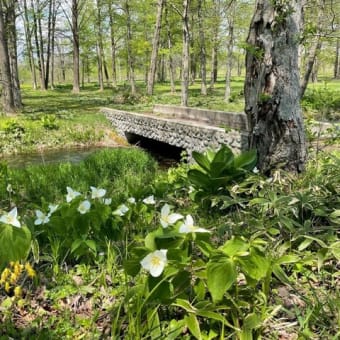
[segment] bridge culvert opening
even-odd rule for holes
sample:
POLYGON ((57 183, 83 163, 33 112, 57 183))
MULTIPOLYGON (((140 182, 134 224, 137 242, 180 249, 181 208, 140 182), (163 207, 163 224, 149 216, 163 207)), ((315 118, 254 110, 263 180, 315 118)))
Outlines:
POLYGON ((174 165, 180 161, 182 156, 182 152, 186 150, 185 149, 152 139, 146 137, 131 133, 125 133, 126 138, 129 143, 140 147, 150 153, 161 165, 168 166, 174 165))

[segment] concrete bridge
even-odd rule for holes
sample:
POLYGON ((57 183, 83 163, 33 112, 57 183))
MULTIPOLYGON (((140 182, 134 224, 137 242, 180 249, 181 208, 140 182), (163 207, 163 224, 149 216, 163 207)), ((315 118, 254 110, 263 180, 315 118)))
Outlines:
POLYGON ((244 113, 234 113, 168 105, 154 105, 153 113, 147 114, 130 112, 108 108, 101 109, 118 133, 126 138, 129 142, 144 138, 168 144, 187 151, 189 156, 193 150, 198 151, 203 151, 208 148, 217 148, 223 144, 228 145, 233 151, 237 153, 247 148, 248 139, 247 118, 244 113))

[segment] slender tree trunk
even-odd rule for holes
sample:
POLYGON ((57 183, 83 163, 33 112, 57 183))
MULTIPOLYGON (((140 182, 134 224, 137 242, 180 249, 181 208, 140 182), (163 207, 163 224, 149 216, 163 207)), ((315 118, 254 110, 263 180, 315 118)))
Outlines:
POLYGON ((14 105, 16 109, 21 109, 22 105, 22 102, 20 86, 18 65, 17 56, 17 42, 16 19, 16 5, 17 5, 15 0, 7 1, 7 14, 6 19, 7 35, 9 56, 11 77, 11 81, 13 97, 14 105))
POLYGON ((182 75, 181 98, 181 106, 188 106, 188 99, 189 77, 189 48, 190 44, 189 27, 189 4, 190 0, 183 0, 183 6, 182 23, 183 35, 182 58, 182 75))
POLYGON ((55 62, 55 35, 56 23, 57 11, 56 0, 52 0, 52 10, 53 14, 52 21, 51 43, 51 88, 53 91, 54 87, 54 82, 55 62))
POLYGON ((79 26, 78 22, 79 12, 78 1, 80 0, 72 0, 72 25, 71 30, 72 28, 73 44, 73 88, 72 92, 77 93, 81 92, 80 91, 80 82, 79 78, 80 70, 79 72, 80 62, 80 54, 79 49, 80 51, 79 32, 79 26))
POLYGON ((233 62, 233 58, 234 36, 234 22, 235 18, 236 2, 235 0, 231 0, 229 8, 227 18, 228 16, 228 34, 227 51, 226 72, 226 83, 224 99, 226 102, 229 101, 231 93, 231 79, 233 62))
POLYGON ((207 95, 206 73, 206 54, 205 37, 204 30, 203 17, 204 19, 203 10, 203 0, 199 0, 198 3, 198 16, 199 36, 200 56, 200 60, 201 82, 201 94, 203 95, 207 95))
POLYGON ((164 4, 165 0, 158 0, 157 3, 157 10, 156 21, 153 39, 152 46, 152 51, 150 63, 150 66, 148 74, 147 89, 147 93, 148 95, 152 95, 153 93, 157 62, 159 46, 162 17, 164 4))
POLYGON ((167 33, 167 38, 168 56, 169 73, 170 77, 170 83, 171 93, 175 93, 176 92, 175 79, 175 69, 173 60, 172 55, 172 42, 171 31, 168 16, 168 10, 166 6, 165 8, 165 22, 167 33))
POLYGON ((125 1, 126 23, 126 39, 127 49, 128 77, 131 88, 131 94, 132 96, 136 95, 135 75, 134 72, 134 58, 132 52, 131 42, 132 38, 131 24, 130 9, 129 1, 127 0, 125 1))
POLYGON ((312 44, 308 50, 308 54, 307 58, 306 69, 301 82, 301 89, 300 96, 302 99, 304 95, 307 88, 310 77, 313 70, 313 68, 316 58, 317 54, 320 50, 322 45, 321 36, 323 17, 325 9, 325 0, 319 0, 318 3, 318 11, 317 30, 316 35, 312 44))
POLYGON ((300 34, 302 10, 300 0, 292 0, 287 7, 280 7, 274 4, 272 0, 257 0, 255 12, 250 27, 247 43, 250 47, 247 52, 246 61, 245 104, 245 112, 247 113, 250 131, 250 148, 257 148, 258 158, 258 167, 261 172, 267 173, 276 168, 282 168, 289 171, 296 172, 303 171, 306 159, 305 140, 303 122, 300 104, 300 94, 298 56, 299 42, 297 38, 300 34))
POLYGON ((0 80, 2 85, 2 94, 1 92, 2 100, 2 108, 5 113, 11 113, 15 112, 15 108, 13 95, 11 81, 11 75, 9 55, 8 50, 6 29, 4 21, 4 9, 1 0, 0 2, 0 66, 1 76, 0 80))
POLYGON ((112 66, 111 70, 112 74, 112 87, 115 88, 117 87, 117 81, 116 62, 116 42, 115 38, 114 19, 114 15, 111 1, 108 2, 109 8, 109 15, 110 31, 111 51, 111 59, 112 66))
MULTIPOLYGON (((35 1, 31 0, 31 8, 33 16, 33 30, 35 43, 37 59, 38 61, 38 68, 40 81, 40 85, 41 89, 45 89, 45 81, 42 58, 43 51, 41 50, 39 41, 38 32, 38 28, 37 11, 34 5, 34 2, 35 1)), ((39 2, 37 5, 39 6, 39 2)))
POLYGON ((46 61, 46 66, 45 71, 46 69, 45 76, 45 85, 46 89, 48 89, 49 81, 50 65, 51 53, 51 46, 52 32, 52 28, 53 14, 54 16, 53 9, 53 4, 54 0, 50 0, 49 2, 48 17, 48 23, 47 42, 46 61))
POLYGON ((45 82, 46 76, 45 64, 44 55, 44 42, 43 37, 41 20, 42 16, 42 12, 43 8, 42 8, 39 0, 37 2, 37 20, 39 39, 40 60, 41 66, 41 87, 42 91, 47 89, 46 84, 46 80, 45 82))
POLYGON ((27 1, 23 0, 23 3, 24 7, 22 12, 25 34, 26 45, 28 57, 29 65, 32 76, 32 85, 34 90, 38 89, 37 88, 37 81, 35 65, 32 42, 32 29, 31 27, 29 18, 28 13, 27 1))
POLYGON ((335 55, 334 68, 334 77, 335 79, 339 79, 340 77, 340 69, 339 60, 340 42, 340 38, 337 38, 336 43, 335 55))
POLYGON ((101 12, 101 7, 102 5, 100 0, 97 0, 97 21, 96 25, 97 35, 97 44, 96 42, 97 54, 98 74, 98 79, 100 91, 104 90, 103 69, 103 51, 102 34, 101 19, 102 21, 101 12))

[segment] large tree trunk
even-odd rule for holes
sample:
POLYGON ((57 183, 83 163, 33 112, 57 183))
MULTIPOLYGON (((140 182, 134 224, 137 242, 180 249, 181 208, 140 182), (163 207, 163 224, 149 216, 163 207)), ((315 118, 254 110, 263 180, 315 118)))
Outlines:
POLYGON ((249 35, 247 40, 248 48, 246 57, 245 108, 248 118, 250 133, 250 148, 257 148, 258 158, 258 167, 262 173, 268 173, 275 168, 282 168, 289 171, 298 172, 303 171, 306 159, 306 149, 303 123, 300 104, 300 93, 298 59, 298 49, 302 12, 300 0, 291 0, 287 6, 279 7, 270 0, 257 0, 255 12, 250 27, 249 35))
POLYGON ((189 29, 189 4, 190 0, 183 0, 183 6, 182 23, 183 35, 182 58, 182 75, 181 98, 181 106, 188 106, 188 99, 189 77, 189 48, 190 44, 189 29))
POLYGON ((78 1, 80 0, 72 0, 72 25, 71 30, 72 28, 73 46, 73 88, 72 92, 77 93, 81 92, 80 91, 80 72, 79 68, 80 60, 79 51, 80 47, 79 36, 79 26, 78 22, 79 12, 78 1))
POLYGON ((203 17, 204 19, 203 10, 203 0, 199 0, 198 3, 198 16, 199 36, 200 56, 200 60, 201 82, 201 94, 203 95, 207 95, 206 73, 206 56, 205 37, 204 30, 203 17))
POLYGON ((57 7, 55 1, 57 0, 52 0, 52 10, 53 14, 52 21, 51 43, 51 88, 53 91, 54 87, 54 81, 55 63, 55 35, 56 23, 57 11, 57 7))
POLYGON ((147 92, 148 96, 153 94, 154 84, 158 54, 159 47, 160 35, 162 19, 163 8, 165 0, 158 0, 157 5, 157 10, 156 21, 153 39, 152 47, 152 51, 150 63, 150 66, 148 74, 147 88, 147 92))
POLYGON ((6 21, 8 45, 9 57, 10 63, 11 81, 14 105, 16 109, 21 109, 22 105, 22 102, 20 86, 18 65, 17 54, 17 42, 16 19, 16 0, 7 1, 7 12, 6 21))
POLYGON ((7 37, 5 25, 4 20, 4 11, 2 1, 0 1, 0 71, 1 77, 0 79, 2 87, 2 94, 1 92, 2 100, 2 108, 5 113, 11 113, 15 112, 14 100, 13 97, 11 77, 10 64, 8 49, 7 41, 7 37))

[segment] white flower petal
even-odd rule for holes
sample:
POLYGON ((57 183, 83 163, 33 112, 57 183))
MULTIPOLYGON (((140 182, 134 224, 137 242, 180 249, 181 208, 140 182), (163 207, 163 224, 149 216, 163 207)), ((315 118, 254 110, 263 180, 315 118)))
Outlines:
POLYGON ((93 199, 97 198, 101 198, 101 197, 105 196, 106 192, 106 190, 104 189, 98 188, 91 186, 90 188, 92 192, 91 198, 93 199))
POLYGON ((70 202, 76 197, 82 194, 78 193, 80 192, 75 191, 70 187, 66 187, 67 191, 66 200, 68 203, 70 202))
POLYGON ((177 222, 179 220, 183 218, 183 215, 176 213, 172 213, 174 214, 170 214, 168 217, 169 224, 173 224, 177 222))
POLYGON ((2 222, 6 224, 12 225, 12 226, 20 228, 22 226, 17 218, 17 208, 15 207, 8 213, 6 213, 0 217, 0 222, 2 222))
POLYGON ((156 203, 154 199, 154 195, 150 195, 152 196, 149 196, 144 199, 143 198, 143 203, 147 204, 152 205, 156 203))
POLYGON ((127 202, 131 204, 135 204, 136 203, 136 199, 133 197, 131 197, 127 199, 127 202))
POLYGON ((164 268, 167 263, 167 257, 166 259, 167 250, 165 249, 160 249, 162 250, 157 250, 149 254, 145 257, 143 258, 141 262, 140 262, 143 268, 149 272, 154 277, 156 277, 160 276, 164 269, 164 268))
POLYGON ((111 198, 108 198, 104 199, 104 204, 107 205, 111 205, 112 201, 112 199, 111 198))
POLYGON ((84 200, 86 201, 81 202, 77 209, 81 214, 85 214, 86 213, 90 210, 91 204, 88 200, 84 200))
POLYGON ((48 209, 49 207, 49 214, 48 214, 49 216, 55 212, 58 208, 59 206, 58 204, 54 205, 53 204, 49 204, 48 209))

